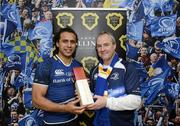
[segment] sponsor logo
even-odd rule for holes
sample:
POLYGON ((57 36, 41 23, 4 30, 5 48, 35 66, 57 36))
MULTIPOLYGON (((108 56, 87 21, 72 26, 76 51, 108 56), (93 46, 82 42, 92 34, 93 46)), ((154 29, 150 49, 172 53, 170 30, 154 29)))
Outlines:
POLYGON ((99 17, 96 13, 84 13, 81 17, 83 26, 84 26, 90 31, 93 29, 98 25, 98 21, 99 17))
POLYGON ((81 61, 82 64, 84 68, 87 73, 90 73, 91 68, 92 68, 96 65, 98 64, 98 59, 96 57, 92 57, 88 56, 90 57, 84 57, 81 61))
POLYGON ((96 38, 91 36, 85 37, 87 36, 83 37, 80 37, 80 39, 78 43, 78 50, 79 48, 79 47, 83 47, 83 50, 86 46, 88 50, 90 47, 94 49, 94 48, 96 44, 95 39, 96 38))
POLYGON ((63 83, 73 81, 72 78, 64 78, 60 79, 53 79, 53 83, 63 83))
POLYGON ((60 28, 65 28, 67 26, 72 26, 73 25, 73 21, 74 17, 71 13, 65 13, 67 12, 63 13, 62 12, 60 13, 56 16, 58 26, 62 27, 60 28))
POLYGON ((122 21, 123 17, 120 13, 109 13, 106 17, 107 21, 107 25, 112 29, 115 31, 116 30, 122 25, 122 21))
POLYGON ((63 76, 64 74, 64 73, 63 69, 56 69, 55 72, 55 76, 63 76))

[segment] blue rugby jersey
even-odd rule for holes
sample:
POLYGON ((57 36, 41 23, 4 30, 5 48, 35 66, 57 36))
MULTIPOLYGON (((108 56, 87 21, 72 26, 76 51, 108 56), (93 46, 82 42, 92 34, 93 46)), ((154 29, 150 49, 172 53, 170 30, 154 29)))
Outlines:
MULTIPOLYGON (((71 64, 67 66, 63 64, 63 63, 57 56, 53 56, 55 57, 48 58, 41 63, 38 67, 35 74, 34 83, 38 83, 40 84, 47 85, 48 87, 46 98, 50 100, 51 101, 58 103, 66 103, 72 100, 75 96, 75 86, 73 80, 73 75, 72 70, 74 67, 78 67, 82 65, 77 61, 74 58, 71 63, 71 64)), ((48 124, 59 124, 68 122, 76 118, 76 115, 69 113, 63 113, 47 112, 47 110, 44 114, 44 121, 48 124)))
MULTIPOLYGON (((133 64, 132 63, 128 63, 124 61, 119 60, 115 65, 111 73, 107 79, 108 83, 108 96, 113 97, 119 97, 130 94, 136 94, 137 96, 137 92, 139 89, 139 77, 137 72, 133 64)), ((109 113, 109 115, 111 126, 133 126, 134 112, 133 110, 120 111, 116 111, 110 110, 109 113)), ((92 69, 90 73, 90 78, 91 84, 90 86, 93 93, 95 90, 96 82, 98 74, 98 66, 96 66, 96 67, 92 69)))

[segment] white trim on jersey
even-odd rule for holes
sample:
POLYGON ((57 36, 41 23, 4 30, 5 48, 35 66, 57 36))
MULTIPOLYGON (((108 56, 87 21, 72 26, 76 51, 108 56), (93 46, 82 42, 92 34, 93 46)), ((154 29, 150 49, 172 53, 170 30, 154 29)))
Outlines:
POLYGON ((71 59, 71 61, 68 65, 64 63, 62 59, 56 54, 56 56, 62 63, 64 65, 68 67, 71 65, 73 59, 71 59))
POLYGON ((65 104, 76 99, 75 97, 73 98, 71 98, 63 102, 60 102, 60 104, 65 104))

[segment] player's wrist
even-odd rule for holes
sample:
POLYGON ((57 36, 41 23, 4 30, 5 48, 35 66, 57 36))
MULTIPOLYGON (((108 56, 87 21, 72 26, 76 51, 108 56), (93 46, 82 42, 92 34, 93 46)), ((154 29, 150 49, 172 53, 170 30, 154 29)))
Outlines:
POLYGON ((61 104, 62 113, 63 112, 67 112, 66 105, 65 104, 61 104))

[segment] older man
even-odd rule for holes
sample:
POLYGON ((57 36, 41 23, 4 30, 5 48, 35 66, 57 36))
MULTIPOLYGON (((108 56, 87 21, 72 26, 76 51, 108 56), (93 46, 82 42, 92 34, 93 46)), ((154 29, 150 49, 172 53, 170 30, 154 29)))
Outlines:
POLYGON ((116 44, 115 39, 112 34, 111 34, 107 32, 104 32, 99 34, 96 40, 96 47, 98 55, 100 59, 99 64, 93 69, 92 70, 90 76, 91 84, 92 88, 91 88, 95 95, 94 98, 96 99, 95 103, 88 106, 88 109, 92 110, 96 110, 95 114, 96 113, 94 121, 94 125, 97 126, 133 126, 134 112, 134 110, 138 108, 140 106, 141 102, 141 98, 138 94, 139 82, 139 78, 133 65, 129 63, 128 64, 120 58, 117 54, 115 50, 116 48, 116 44))

